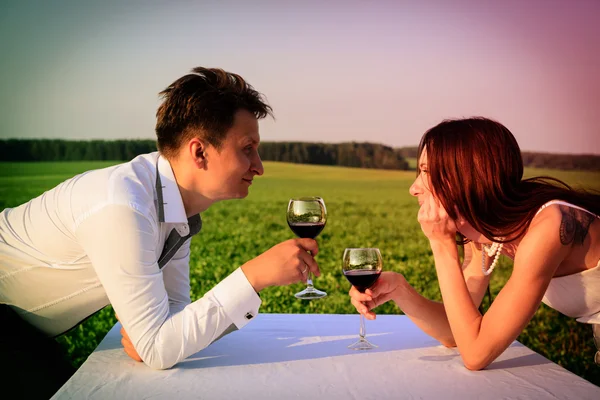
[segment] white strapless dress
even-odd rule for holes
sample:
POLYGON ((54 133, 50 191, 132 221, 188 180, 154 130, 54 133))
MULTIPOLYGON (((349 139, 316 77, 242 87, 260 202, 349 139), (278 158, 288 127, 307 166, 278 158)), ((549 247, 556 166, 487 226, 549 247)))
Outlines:
MULTIPOLYGON (((554 309, 572 318, 576 318, 578 322, 596 324, 600 324, 600 259, 596 267, 577 273, 560 277, 553 278, 548 287, 542 300, 542 302, 554 309)), ((559 204, 585 211, 598 218, 600 217, 582 208, 566 202, 555 200, 547 203, 541 207, 538 213, 544 208, 553 204, 559 204)))

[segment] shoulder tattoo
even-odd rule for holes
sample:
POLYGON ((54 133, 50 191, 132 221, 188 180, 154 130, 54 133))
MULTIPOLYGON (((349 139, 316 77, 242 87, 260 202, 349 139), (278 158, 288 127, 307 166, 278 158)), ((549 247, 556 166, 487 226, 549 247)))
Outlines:
POLYGON ((563 245, 569 245, 571 244, 582 245, 588 233, 589 227, 596 217, 584 211, 563 205, 559 205, 562 216, 560 228, 559 230, 560 240, 563 245))

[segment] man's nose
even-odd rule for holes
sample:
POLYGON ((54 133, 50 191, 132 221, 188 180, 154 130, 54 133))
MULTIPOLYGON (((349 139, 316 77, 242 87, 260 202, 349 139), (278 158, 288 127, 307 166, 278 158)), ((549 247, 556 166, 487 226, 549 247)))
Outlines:
POLYGON ((257 175, 259 176, 263 175, 264 171, 264 167, 263 166, 262 161, 259 155, 257 154, 256 158, 253 163, 252 167, 252 171, 257 175))

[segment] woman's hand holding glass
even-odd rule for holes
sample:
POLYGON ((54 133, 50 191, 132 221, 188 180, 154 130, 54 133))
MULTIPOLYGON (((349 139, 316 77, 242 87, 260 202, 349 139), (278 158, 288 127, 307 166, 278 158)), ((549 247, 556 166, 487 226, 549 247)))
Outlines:
MULTIPOLYGON (((378 248, 346 248, 343 254, 342 261, 342 270, 344 275, 357 291, 362 292, 371 287, 380 277, 383 265, 382 257, 378 248)), ((378 347, 366 340, 366 332, 363 315, 361 312, 360 317, 360 323, 359 340, 347 347, 354 350, 368 350, 378 347)))
POLYGON ((405 278, 399 273, 388 271, 384 271, 374 284, 362 294, 356 287, 352 286, 349 292, 352 304, 357 310, 361 314, 367 319, 372 320, 376 319, 376 314, 372 310, 378 306, 394 299, 397 289, 405 282, 405 278))

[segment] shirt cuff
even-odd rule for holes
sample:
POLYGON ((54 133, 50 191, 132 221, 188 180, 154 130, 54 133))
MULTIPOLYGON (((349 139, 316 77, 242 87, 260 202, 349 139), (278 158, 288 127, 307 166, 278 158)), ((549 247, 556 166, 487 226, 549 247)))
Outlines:
POLYGON ((261 300, 248 280, 242 270, 239 268, 232 273, 213 288, 212 291, 215 297, 227 315, 232 321, 239 330, 244 326, 258 314, 258 310, 261 304, 261 300))

